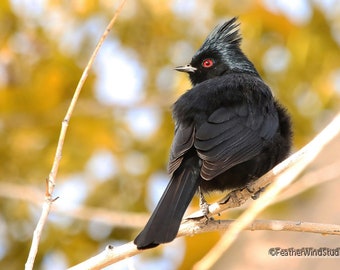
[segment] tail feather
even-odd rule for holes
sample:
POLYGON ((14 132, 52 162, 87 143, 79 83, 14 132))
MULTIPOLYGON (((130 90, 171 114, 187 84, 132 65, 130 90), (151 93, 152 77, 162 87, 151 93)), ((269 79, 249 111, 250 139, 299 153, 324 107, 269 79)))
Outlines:
POLYGON ((146 249, 151 248, 163 243, 171 242, 176 236, 183 216, 197 189, 199 182, 199 172, 198 168, 194 166, 190 166, 190 168, 180 168, 175 172, 170 181, 158 204, 142 232, 137 236, 134 242, 138 249, 146 249))

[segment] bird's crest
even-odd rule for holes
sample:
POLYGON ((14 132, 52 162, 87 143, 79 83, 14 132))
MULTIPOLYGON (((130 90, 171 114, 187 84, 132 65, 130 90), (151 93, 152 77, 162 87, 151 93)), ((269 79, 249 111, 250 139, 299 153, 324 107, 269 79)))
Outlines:
POLYGON ((211 47, 209 48, 215 47, 217 50, 222 49, 226 46, 234 46, 239 47, 242 38, 239 32, 239 23, 237 23, 237 18, 235 17, 230 20, 222 24, 217 26, 208 36, 206 40, 200 49, 201 51, 207 49, 207 47, 211 47))

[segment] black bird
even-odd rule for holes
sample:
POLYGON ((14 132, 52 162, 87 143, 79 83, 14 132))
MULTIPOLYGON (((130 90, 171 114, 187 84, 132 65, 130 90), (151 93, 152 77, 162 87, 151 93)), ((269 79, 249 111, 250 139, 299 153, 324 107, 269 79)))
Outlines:
POLYGON ((286 111, 274 98, 269 87, 264 83, 253 65, 240 49, 241 37, 239 33, 237 19, 233 18, 213 30, 202 46, 193 57, 190 64, 176 68, 176 70, 188 73, 193 87, 180 97, 173 106, 173 116, 175 123, 175 134, 171 149, 168 170, 171 175, 170 181, 154 212, 143 230, 136 238, 134 242, 138 249, 147 249, 173 240, 176 236, 184 213, 199 187, 202 192, 223 191, 243 187, 264 174, 285 158, 290 152, 292 135, 290 118, 286 111))

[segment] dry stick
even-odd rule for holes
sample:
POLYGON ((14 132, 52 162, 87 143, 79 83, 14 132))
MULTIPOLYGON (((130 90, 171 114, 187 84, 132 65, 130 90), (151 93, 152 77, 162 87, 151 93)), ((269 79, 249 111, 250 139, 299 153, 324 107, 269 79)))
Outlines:
MULTIPOLYGON (((200 270, 210 269, 237 238, 239 234, 249 223, 253 221, 258 214, 274 200, 276 196, 296 178, 307 165, 311 163, 314 159, 321 151, 326 144, 333 139, 336 135, 340 133, 340 114, 338 114, 326 128, 321 132, 307 145, 291 157, 298 155, 298 161, 277 177, 277 178, 259 198, 233 223, 231 225, 227 231, 219 241, 209 252, 204 258, 195 265, 193 269, 200 270)), ((275 175, 276 170, 281 170, 280 164, 272 170, 275 175)))
MULTIPOLYGON (((79 206, 71 210, 69 209, 58 208, 58 204, 53 204, 51 211, 72 218, 83 220, 90 220, 99 222, 113 226, 127 228, 139 228, 144 226, 149 216, 147 213, 137 213, 114 211, 103 208, 79 206)), ((270 205, 287 200, 300 194, 313 187, 338 179, 340 176, 340 159, 334 161, 331 163, 310 172, 304 175, 291 185, 276 199, 270 205)), ((16 184, 10 183, 0 182, 0 197, 8 198, 18 200, 23 200, 36 205, 39 206, 43 197, 40 190, 29 185, 16 184)), ((237 211, 246 209, 243 207, 238 209, 234 208, 237 211)))
POLYGON ((288 187, 273 203, 277 203, 285 201, 302 193, 309 189, 328 182, 335 180, 340 179, 340 159, 334 162, 326 165, 316 170, 310 172, 302 176, 298 181, 294 182, 292 186, 288 187))
MULTIPOLYGON (((242 229, 251 231, 258 230, 285 231, 306 232, 313 233, 335 235, 340 235, 340 225, 303 222, 297 221, 273 220, 255 220, 242 229)), ((137 250, 135 245, 131 242, 117 247, 110 246, 112 245, 107 246, 105 250, 93 257, 83 262, 68 269, 69 270, 98 270, 127 258, 144 252, 146 250, 137 250)), ((196 234, 228 229, 236 221, 230 220, 211 221, 207 223, 203 220, 200 221, 191 219, 181 226, 181 230, 178 235, 178 237, 196 234)))
MULTIPOLYGON (((337 123, 340 113, 339 113, 327 127, 317 136, 309 143, 304 147, 273 168, 272 170, 268 172, 260 178, 255 181, 250 183, 246 188, 237 189, 229 193, 226 197, 215 203, 209 204, 209 212, 208 216, 212 216, 220 213, 228 209, 238 207, 245 203, 252 196, 263 189, 275 180, 273 179, 278 176, 286 170, 293 166, 302 160, 307 160, 311 154, 313 154, 313 149, 317 150, 319 146, 320 148, 313 158, 314 159, 324 146, 340 132, 335 125, 337 123), (329 135, 326 133, 330 130, 334 130, 329 135), (319 136, 323 133, 322 137, 319 136), (322 141, 323 139, 328 141, 322 141)), ((204 216, 200 210, 198 210, 185 218, 195 218, 204 216)), ((330 173, 334 170, 333 166, 336 166, 336 164, 332 166, 327 166, 324 168, 330 171, 330 173)), ((329 181, 331 177, 327 175, 328 179, 324 181, 329 181)), ((311 159, 308 164, 312 161, 311 159)), ((272 204, 273 202, 269 202, 272 204)), ((303 190, 299 191, 302 192, 303 190)))
MULTIPOLYGON (((285 189, 275 200, 270 202, 270 205, 280 203, 298 195, 310 189, 322 184, 336 180, 340 178, 340 159, 328 164, 315 170, 313 170, 304 175, 295 182, 285 189)), ((233 211, 238 211, 243 210, 247 207, 243 205, 242 207, 229 209, 228 212, 233 211)))
MULTIPOLYGON (((115 211, 104 208, 84 206, 74 207, 70 207, 73 209, 66 209, 58 206, 58 204, 53 204, 51 208, 51 212, 74 219, 93 221, 95 221, 112 226, 124 228, 140 228, 145 225, 150 215, 146 213, 134 213, 123 211, 115 211)), ((0 197, 24 201, 35 205, 40 206, 44 195, 42 194, 40 190, 29 185, 16 184, 10 183, 0 182, 0 197)))
MULTIPOLYGON (((139 228, 144 226, 149 216, 147 213, 137 213, 114 211, 103 208, 89 207, 81 206, 66 210, 58 207, 58 205, 54 204, 51 211, 62 215, 82 220, 89 220, 101 222, 109 225, 127 228, 139 228)), ((275 204, 299 195, 309 189, 317 186, 340 178, 340 159, 332 162, 321 167, 311 171, 304 175, 291 185, 276 199, 269 204, 275 204)), ((44 196, 38 188, 28 185, 0 182, 0 197, 18 200, 22 200, 39 206, 44 196)), ((244 206, 238 209, 234 208, 229 210, 245 210, 244 206)))
MULTIPOLYGON (((245 230, 249 230, 253 231, 257 230, 280 231, 285 231, 304 232, 320 234, 325 235, 340 235, 340 225, 334 224, 326 224, 306 222, 297 221, 279 220, 254 220, 242 229, 245 230)), ((202 233, 225 230, 230 228, 235 221, 236 220, 212 220, 208 222, 208 224, 204 221, 196 221, 192 220, 182 226, 182 229, 178 236, 187 236, 191 234, 202 233)))
MULTIPOLYGON (((102 208, 81 206, 70 209, 59 208, 57 204, 53 204, 51 210, 52 212, 76 219, 85 220, 90 220, 99 222, 113 226, 127 228, 139 228, 144 226, 150 215, 146 213, 137 213, 114 211, 108 209, 102 208)), ((309 189, 328 182, 338 179, 340 176, 340 159, 310 172, 304 175, 291 185, 277 198, 270 204, 275 204, 299 195, 309 189)), ((35 205, 40 206, 44 195, 41 194, 41 190, 30 185, 26 185, 10 183, 0 182, 0 197, 17 200, 26 201, 35 205)), ((237 211, 246 209, 244 206, 238 209, 234 208, 237 211)))
POLYGON ((90 69, 97 55, 100 48, 108 34, 112 28, 116 19, 120 13, 126 1, 127 0, 122 0, 115 13, 100 39, 93 53, 90 58, 86 67, 83 72, 74 94, 72 100, 62 124, 55 156, 51 171, 47 180, 46 187, 45 201, 44 201, 41 215, 38 222, 35 230, 34 230, 32 242, 28 258, 25 265, 25 269, 28 270, 33 269, 34 262, 38 249, 39 243, 44 225, 45 224, 53 202, 57 199, 52 196, 55 186, 57 173, 62 155, 62 151, 67 130, 69 122, 75 107, 77 101, 90 69))

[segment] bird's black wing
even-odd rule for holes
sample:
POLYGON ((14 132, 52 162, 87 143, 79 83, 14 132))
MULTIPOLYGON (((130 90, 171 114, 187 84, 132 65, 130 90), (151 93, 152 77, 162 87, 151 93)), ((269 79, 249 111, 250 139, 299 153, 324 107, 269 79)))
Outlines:
POLYGON ((176 123, 175 134, 172 144, 168 166, 168 172, 171 174, 179 167, 182 161, 183 157, 184 154, 193 146, 194 140, 194 134, 195 134, 193 125, 187 125, 176 123))
POLYGON ((199 159, 197 156, 186 156, 185 160, 182 156, 193 146, 194 140, 194 130, 193 125, 184 126, 183 124, 176 124, 175 134, 171 150, 169 165, 169 171, 172 175, 167 187, 158 203, 157 207, 153 212, 148 222, 142 231, 134 241, 138 249, 145 249, 154 247, 160 244, 172 241, 176 237, 183 215, 194 195, 199 183, 198 179, 200 174, 199 159))
POLYGON ((271 102, 262 105, 249 103, 245 102, 236 106, 228 107, 221 107, 215 110, 201 126, 197 128, 194 141, 194 145, 199 156, 203 161, 201 172, 201 177, 206 180, 210 180, 234 166, 245 161, 249 160, 259 154, 262 150, 264 146, 264 141, 270 140, 277 131, 278 125, 278 116, 276 111, 272 106, 271 102))

